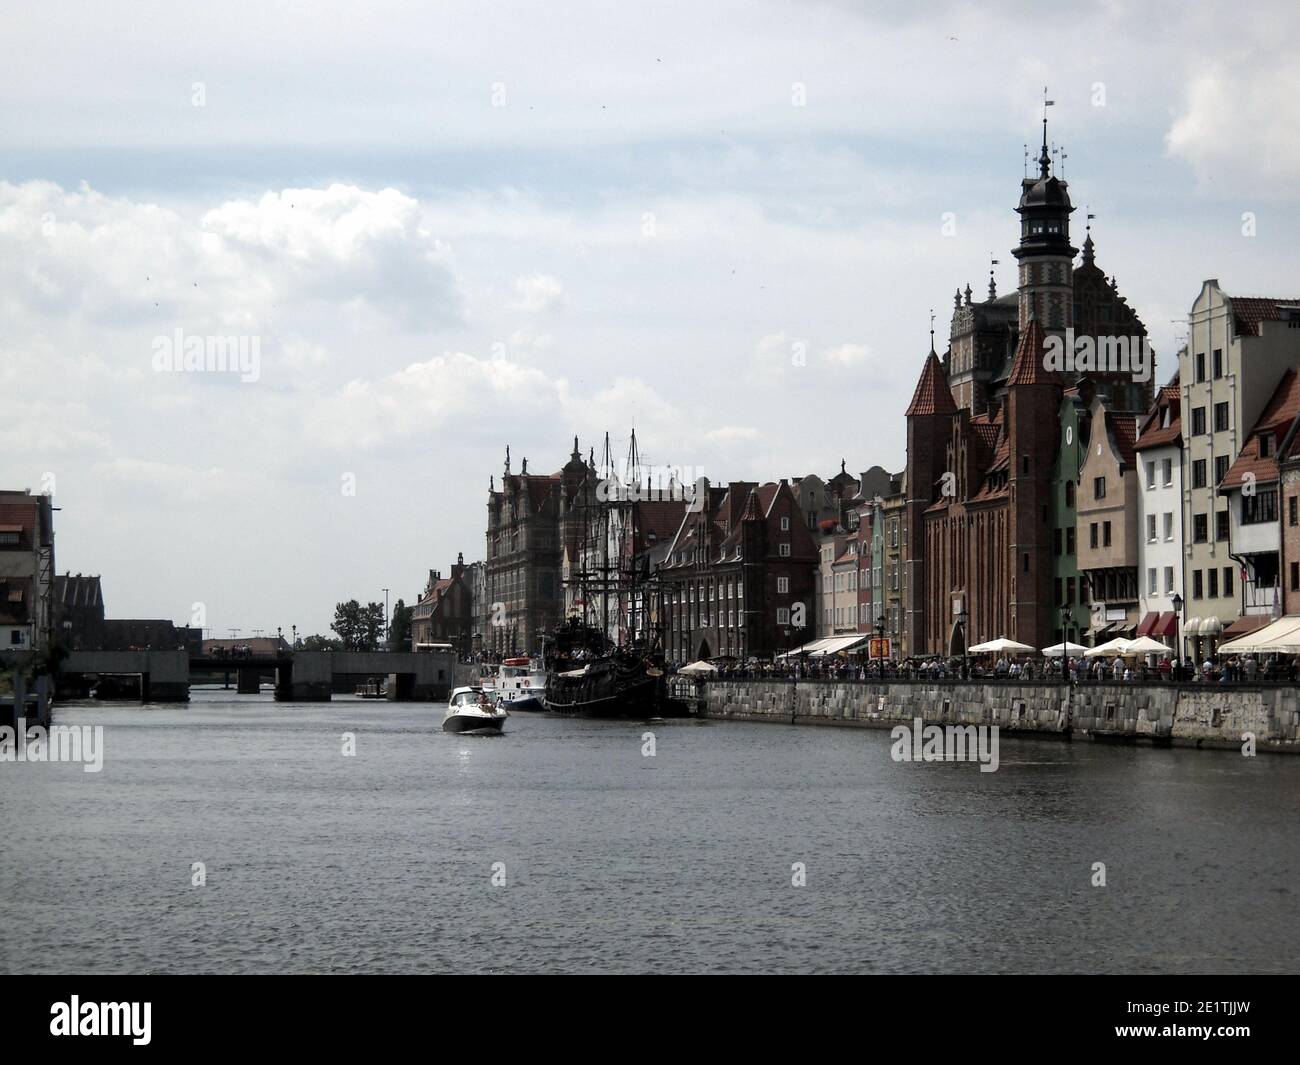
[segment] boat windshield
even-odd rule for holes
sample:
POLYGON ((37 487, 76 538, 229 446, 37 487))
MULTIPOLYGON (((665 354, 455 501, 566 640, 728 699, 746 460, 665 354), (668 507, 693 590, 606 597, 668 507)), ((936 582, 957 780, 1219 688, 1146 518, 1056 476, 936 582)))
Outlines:
POLYGON ((461 692, 455 697, 454 706, 476 706, 479 702, 481 693, 473 691, 461 692))

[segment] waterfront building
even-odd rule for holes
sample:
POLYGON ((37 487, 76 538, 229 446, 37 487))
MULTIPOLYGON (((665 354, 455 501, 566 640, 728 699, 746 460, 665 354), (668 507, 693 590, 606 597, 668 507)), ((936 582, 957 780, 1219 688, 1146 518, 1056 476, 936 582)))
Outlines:
POLYGON ((678 663, 724 655, 740 658, 771 656, 807 642, 813 632, 814 580, 818 557, 816 544, 790 483, 732 482, 726 489, 711 486, 705 478, 696 508, 688 509, 659 568, 665 612, 665 652, 669 659, 678 663))
POLYGON ((882 575, 881 594, 877 601, 883 603, 885 621, 883 635, 891 639, 891 656, 897 661, 910 655, 908 637, 904 623, 904 606, 913 581, 908 569, 908 506, 907 487, 910 471, 899 477, 895 488, 883 500, 881 508, 881 523, 883 530, 881 550, 882 575))
POLYGON ((1279 512, 1284 615, 1300 615, 1300 429, 1290 430, 1279 447, 1279 512))
POLYGON ((0 650, 43 650, 52 640, 53 620, 54 546, 52 498, 48 495, 35 495, 25 491, 0 491, 0 650))
POLYGON ((1053 642, 1058 642, 1057 637, 1081 643, 1091 624, 1088 583, 1078 563, 1078 487, 1080 483, 1080 471, 1086 456, 1090 424, 1083 390, 1077 386, 1065 389, 1058 414, 1059 430, 1056 461, 1051 474, 1051 520, 1053 540, 1053 574, 1054 606, 1064 622, 1057 627, 1053 642))
POLYGON ((485 642, 485 628, 487 623, 486 610, 486 588, 485 565, 481 560, 470 564, 467 571, 471 592, 471 652, 477 655, 483 651, 485 642))
POLYGON ((1099 395, 1092 400, 1087 412, 1089 428, 1084 460, 1079 470, 1077 493, 1077 542, 1078 566, 1086 578, 1091 615, 1087 636, 1094 646, 1118 637, 1133 638, 1139 621, 1138 553, 1139 487, 1134 446, 1137 434, 1137 419, 1131 414, 1115 412, 1099 395))
POLYGON ((570 461, 558 472, 540 475, 528 474, 526 457, 518 473, 512 473, 508 447, 500 490, 490 481, 486 541, 484 610, 483 615, 484 651, 491 656, 539 652, 542 638, 555 630, 566 609, 565 588, 562 582, 562 544, 571 559, 577 556, 582 525, 579 520, 582 509, 574 505, 580 491, 595 495, 595 474, 592 465, 581 459, 576 436, 570 461))
POLYGON ((907 415, 908 497, 902 534, 907 541, 902 644, 907 654, 960 654, 968 644, 1004 636, 1039 647, 1061 638, 1063 610, 1072 628, 1081 624, 1090 605, 1075 560, 1067 550, 1073 515, 1080 435, 1089 418, 1080 416, 1099 397, 1113 415, 1136 415, 1150 408, 1154 357, 1145 343, 1145 326, 1096 262, 1094 239, 1088 231, 1077 268, 1070 233, 1071 202, 1067 182, 1053 174, 1045 133, 1037 173, 1021 181, 1017 290, 999 298, 991 272, 988 299, 975 305, 969 285, 956 294, 947 350, 941 360, 931 342, 907 415), (1076 364, 1072 345, 1108 353, 1108 361, 1076 364), (1062 442, 1068 433, 1073 441, 1062 455, 1062 442))
POLYGON ((461 552, 445 578, 439 570, 430 570, 425 588, 411 609, 411 637, 413 650, 429 649, 433 644, 451 644, 458 655, 467 656, 473 649, 474 614, 473 575, 461 552))
POLYGON ((1180 634, 1180 619, 1176 616, 1173 598, 1187 599, 1182 583, 1183 530, 1181 504, 1184 478, 1180 388, 1177 373, 1169 384, 1160 390, 1151 411, 1144 417, 1134 448, 1140 480, 1137 521, 1140 620, 1136 635, 1151 637, 1182 653, 1176 642, 1180 634))
MULTIPOLYGON (((1296 437, 1300 419, 1300 374, 1288 367, 1263 412, 1252 427, 1232 465, 1218 483, 1217 492, 1228 501, 1226 512, 1230 564, 1224 566, 1224 581, 1230 577, 1233 568, 1239 567, 1240 616, 1223 629, 1221 640, 1232 639, 1263 626, 1285 613, 1286 577, 1283 562, 1283 532, 1289 520, 1300 520, 1295 502, 1285 504, 1280 483, 1280 461, 1294 458, 1298 450, 1296 437)), ((1199 587, 1194 569, 1192 607, 1223 588, 1214 586, 1215 569, 1207 569, 1201 573, 1199 587)), ((1300 561, 1292 554, 1290 562, 1300 561)))
MULTIPOLYGON (((1224 573, 1235 574, 1238 565, 1230 538, 1229 500, 1218 490, 1247 437, 1264 412, 1287 370, 1300 364, 1300 299, 1233 297, 1223 290, 1216 279, 1205 280, 1189 314, 1189 342, 1180 357, 1179 373, 1183 419, 1184 465, 1188 479, 1183 498, 1183 526, 1186 532, 1182 580, 1187 591, 1185 634, 1192 640, 1198 658, 1214 653, 1223 632, 1248 606, 1255 610, 1265 605, 1259 597, 1273 593, 1254 588, 1244 601, 1236 581, 1228 585, 1224 573)), ((1255 551, 1254 530, 1245 530, 1252 554, 1269 554, 1255 551)))

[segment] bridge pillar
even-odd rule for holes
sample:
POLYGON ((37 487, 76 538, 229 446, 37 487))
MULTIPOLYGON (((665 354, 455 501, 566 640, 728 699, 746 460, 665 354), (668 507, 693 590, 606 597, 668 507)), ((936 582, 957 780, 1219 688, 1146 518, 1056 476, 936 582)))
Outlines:
POLYGON ((240 668, 237 672, 237 694, 258 694, 260 689, 260 667, 251 667, 247 668, 240 668))
POLYGON ((294 656, 288 688, 290 700, 294 702, 309 702, 330 701, 333 675, 332 653, 327 651, 297 651, 294 656))
POLYGON ((274 697, 276 701, 293 701, 293 667, 290 663, 285 665, 277 667, 275 673, 275 693, 274 697))
POLYGON ((141 702, 161 703, 166 702, 187 702, 189 698, 189 664, 187 652, 149 652, 147 657, 148 671, 141 674, 141 702))
POLYGON ((387 701, 411 701, 415 700, 416 675, 412 673, 388 673, 387 678, 387 701))

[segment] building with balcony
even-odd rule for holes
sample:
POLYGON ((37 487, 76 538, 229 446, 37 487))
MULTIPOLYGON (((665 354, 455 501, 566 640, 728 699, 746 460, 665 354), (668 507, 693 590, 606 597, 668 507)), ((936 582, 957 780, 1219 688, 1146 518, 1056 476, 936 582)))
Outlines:
MULTIPOLYGON (((1220 492, 1220 487, 1287 370, 1300 364, 1300 299, 1232 297, 1213 279, 1205 281, 1189 313, 1189 339, 1179 361, 1184 459, 1187 480, 1183 497, 1183 524, 1186 547, 1182 560, 1188 635, 1196 640, 1198 657, 1214 653, 1223 629, 1241 615, 1243 599, 1235 577, 1238 566, 1231 540, 1230 492, 1220 492)), ((1258 541, 1258 528, 1247 530, 1246 555, 1269 555, 1258 541)), ((1269 505, 1266 498, 1253 505, 1247 525, 1264 525, 1258 516, 1269 505)), ((1252 610, 1265 607, 1259 597, 1265 594, 1258 585, 1250 600, 1252 610)), ((1273 580, 1260 573, 1255 580, 1273 580)))

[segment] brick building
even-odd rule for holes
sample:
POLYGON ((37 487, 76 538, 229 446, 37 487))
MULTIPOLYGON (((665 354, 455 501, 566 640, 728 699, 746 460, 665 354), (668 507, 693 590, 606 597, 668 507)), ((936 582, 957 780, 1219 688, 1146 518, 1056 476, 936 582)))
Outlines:
POLYGON ((28 491, 0 491, 0 650, 40 650, 47 646, 52 636, 54 568, 54 540, 51 496, 33 495, 28 491))
POLYGON ((676 663, 728 654, 737 658, 764 657, 801 645, 813 631, 814 588, 817 548, 803 510, 788 481, 777 483, 732 482, 725 490, 703 483, 703 507, 686 513, 659 568, 666 616, 665 652, 676 663))
POLYGON ((1057 499, 1062 490, 1060 457, 1062 402, 1070 388, 1083 408, 1100 396, 1116 414, 1143 412, 1150 406, 1153 386, 1126 367, 1077 369, 1050 361, 1049 338, 1145 338, 1145 327, 1095 261, 1095 248, 1089 232, 1078 268, 1069 228, 1073 208, 1066 182, 1052 174, 1045 134, 1037 175, 1023 179, 1017 212, 1021 218, 1020 242, 1012 252, 1018 262, 1019 286, 1014 294, 999 298, 991 281, 987 301, 973 305, 969 286, 956 296, 948 349, 941 361, 932 342, 906 415, 908 459, 901 532, 904 554, 899 593, 903 610, 899 650, 904 654, 960 653, 965 645, 1005 636, 1037 647, 1060 639, 1063 616, 1054 596, 1056 535, 1066 536, 1057 499))
POLYGON ((426 586, 411 609, 411 635, 413 648, 417 650, 436 643, 450 643, 459 655, 467 655, 473 650, 474 617, 473 574, 470 567, 466 566, 461 553, 445 578, 439 570, 430 570, 426 586))

